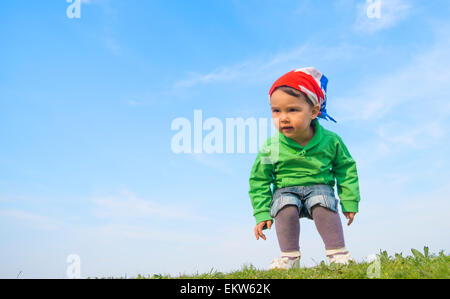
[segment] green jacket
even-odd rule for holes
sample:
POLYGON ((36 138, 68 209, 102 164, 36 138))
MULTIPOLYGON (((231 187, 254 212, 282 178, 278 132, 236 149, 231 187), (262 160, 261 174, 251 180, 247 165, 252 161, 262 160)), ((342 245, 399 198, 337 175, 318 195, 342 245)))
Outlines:
POLYGON ((337 190, 343 212, 358 212, 358 204, 360 200, 359 187, 356 164, 342 140, 337 134, 323 128, 318 121, 314 119, 315 135, 305 147, 301 147, 298 143, 278 132, 264 142, 260 150, 251 171, 249 182, 250 186, 249 194, 253 208, 253 214, 257 223, 272 219, 270 215, 270 205, 274 191, 279 188, 293 186, 308 186, 318 184, 329 184, 333 189, 337 180, 337 190))

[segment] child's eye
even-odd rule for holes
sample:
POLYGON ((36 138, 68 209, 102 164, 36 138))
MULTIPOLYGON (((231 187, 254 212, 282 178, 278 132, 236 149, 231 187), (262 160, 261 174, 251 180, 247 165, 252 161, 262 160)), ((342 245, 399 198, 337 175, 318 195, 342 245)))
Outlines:
POLYGON ((273 113, 278 113, 280 111, 277 109, 272 110, 273 113))
POLYGON ((297 111, 299 110, 295 108, 291 108, 290 111, 293 112, 297 111))

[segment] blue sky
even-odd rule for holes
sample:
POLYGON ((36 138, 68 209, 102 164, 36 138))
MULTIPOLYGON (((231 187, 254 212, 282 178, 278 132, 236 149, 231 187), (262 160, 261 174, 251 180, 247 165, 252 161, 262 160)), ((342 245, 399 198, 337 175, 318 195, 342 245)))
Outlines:
MULTIPOLYGON (((14 278, 22 271, 21 277, 66 277, 67 255, 76 254, 81 258, 81 277, 169 274, 238 270, 245 262, 264 269, 279 252, 275 230, 268 231, 268 241, 255 241, 253 234, 254 221, 248 193, 248 177, 256 154, 174 154, 170 143, 176 131, 171 130, 171 123, 180 116, 193 122, 194 110, 202 110, 203 119, 216 118, 225 123, 226 118, 270 118, 267 94, 272 83, 282 74, 299 67, 314 66, 328 76, 328 111, 339 123, 320 122, 342 137, 358 165, 361 194, 360 212, 351 226, 343 228, 348 249, 358 261, 382 249, 409 254, 409 249, 428 245, 431 251, 449 250, 449 215, 450 93, 450 29, 448 1, 381 0, 381 18, 368 18, 366 0, 314 1, 255 1, 251 0, 147 1, 91 0, 81 3, 81 18, 68 19, 66 1, 2 1, 0 10, 0 278, 14 278)), ((300 242, 304 267, 325 259, 325 249, 312 221, 302 220, 300 242)))

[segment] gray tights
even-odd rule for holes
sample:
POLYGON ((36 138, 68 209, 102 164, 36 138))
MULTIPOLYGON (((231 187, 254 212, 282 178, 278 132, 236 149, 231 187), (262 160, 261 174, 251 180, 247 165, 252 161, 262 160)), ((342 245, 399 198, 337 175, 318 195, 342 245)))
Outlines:
MULTIPOLYGON (((288 252, 299 251, 299 238, 300 228, 298 207, 294 205, 288 205, 279 211, 275 218, 275 226, 278 240, 281 252, 288 252)), ((338 214, 326 208, 317 205, 312 208, 312 216, 318 231, 325 245, 325 250, 330 250, 345 247, 342 224, 338 214)))

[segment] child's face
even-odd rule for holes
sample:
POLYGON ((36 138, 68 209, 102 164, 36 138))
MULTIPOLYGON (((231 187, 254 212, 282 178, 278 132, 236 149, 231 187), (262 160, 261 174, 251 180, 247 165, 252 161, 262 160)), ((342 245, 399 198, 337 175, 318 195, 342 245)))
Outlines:
POLYGON ((301 94, 302 98, 298 98, 288 94, 279 89, 272 94, 270 101, 272 116, 275 126, 281 133, 290 138, 295 140, 298 139, 300 140, 307 137, 310 132, 310 124, 312 120, 316 118, 320 110, 319 104, 313 107, 308 103, 304 93, 301 94))

